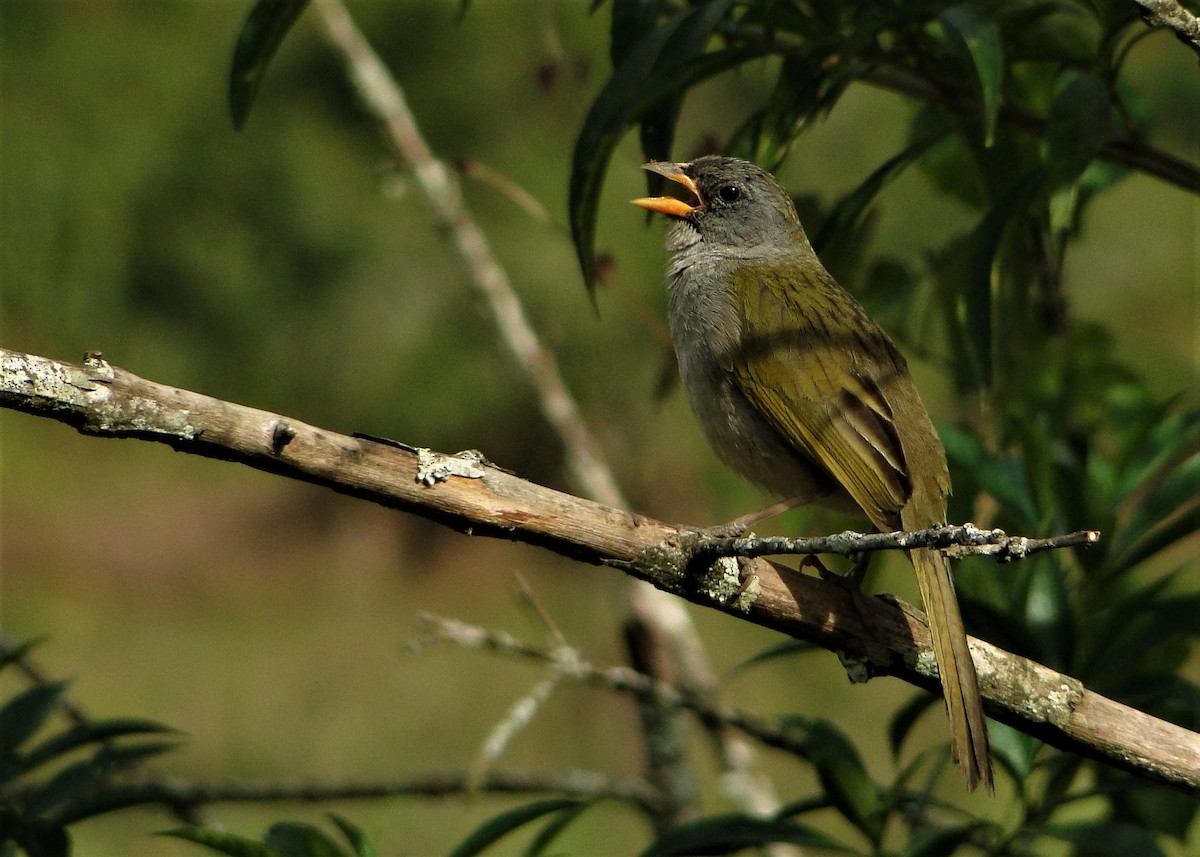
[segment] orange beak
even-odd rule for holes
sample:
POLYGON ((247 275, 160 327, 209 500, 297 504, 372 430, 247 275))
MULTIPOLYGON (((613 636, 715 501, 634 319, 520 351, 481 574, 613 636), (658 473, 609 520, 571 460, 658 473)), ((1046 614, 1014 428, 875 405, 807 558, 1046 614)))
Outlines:
POLYGON ((698 190, 692 178, 685 172, 690 163, 650 162, 642 168, 684 185, 696 198, 698 204, 692 205, 673 197, 650 197, 631 200, 632 204, 651 211, 678 218, 685 217, 700 208, 700 198, 698 190))

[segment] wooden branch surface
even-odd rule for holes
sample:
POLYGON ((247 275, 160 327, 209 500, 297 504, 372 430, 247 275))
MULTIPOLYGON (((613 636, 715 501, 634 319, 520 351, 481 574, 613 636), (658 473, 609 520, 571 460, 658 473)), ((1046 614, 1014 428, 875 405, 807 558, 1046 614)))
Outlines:
MULTIPOLYGON (((181 451, 238 462, 423 516, 465 533, 504 538, 541 546, 586 562, 615 566, 668 592, 816 644, 862 662, 870 675, 892 675, 937 693, 936 668, 923 613, 893 599, 856 596, 843 587, 758 559, 750 586, 740 589, 737 570, 688 568, 690 534, 656 520, 531 483, 471 455, 444 456, 376 440, 339 434, 283 416, 149 381, 112 366, 95 353, 76 365, 0 349, 0 406, 60 420, 89 435, 159 441, 181 451)), ((1060 748, 1077 753, 1200 794, 1200 735, 1089 691, 1076 679, 972 637, 970 642, 988 715, 1060 748)))

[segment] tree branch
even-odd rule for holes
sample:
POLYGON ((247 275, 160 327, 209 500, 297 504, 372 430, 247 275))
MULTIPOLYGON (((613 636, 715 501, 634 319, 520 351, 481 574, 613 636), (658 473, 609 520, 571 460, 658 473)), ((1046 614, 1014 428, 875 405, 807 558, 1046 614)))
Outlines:
POLYGON ((1151 27, 1167 27, 1184 44, 1200 55, 1200 18, 1184 8, 1175 0, 1133 0, 1141 9, 1142 19, 1151 27))
MULTIPOLYGON (((733 560, 723 560, 707 571, 689 562, 688 544, 695 536, 655 520, 533 484, 476 458, 426 455, 423 472, 416 449, 332 432, 283 416, 151 382, 114 367, 93 353, 79 366, 0 349, 0 406, 61 420, 90 435, 155 440, 181 451, 238 462, 420 515, 463 532, 504 538, 538 545, 586 562, 614 566, 669 593, 814 643, 863 663, 871 675, 892 675, 936 693, 938 680, 927 627, 921 612, 893 599, 857 597, 843 587, 756 559, 750 580, 742 581, 733 560)), ((970 641, 988 714, 1052 745, 1200 794, 1200 736, 1089 691, 1078 680, 974 638, 970 641)))

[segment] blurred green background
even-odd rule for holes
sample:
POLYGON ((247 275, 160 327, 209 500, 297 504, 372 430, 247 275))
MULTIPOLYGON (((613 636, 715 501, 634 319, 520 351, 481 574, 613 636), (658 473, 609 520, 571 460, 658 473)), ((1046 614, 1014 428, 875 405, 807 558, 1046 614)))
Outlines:
MULTIPOLYGON (((0 0, 0 346, 75 361, 91 348, 134 374, 349 432, 367 432, 445 451, 474 447, 525 477, 565 489, 561 450, 418 192, 392 162, 308 12, 274 60, 245 132, 232 131, 224 98, 232 46, 250 2, 130 2, 126 0, 0 0)), ((0 411, 0 631, 14 638, 49 637, 36 655, 52 674, 73 677, 72 698, 91 714, 148 716, 188 732, 186 743, 155 768, 187 779, 363 779, 467 768, 489 729, 539 678, 530 666, 449 649, 406 655, 419 611, 431 611, 540 640, 543 633, 513 598, 512 572, 521 572, 570 642, 599 664, 619 661, 626 580, 517 545, 471 538, 320 489, 144 443, 91 440, 48 420, 0 411)), ((349 7, 397 76, 434 150, 448 162, 480 164, 525 188, 550 212, 549 224, 528 216, 488 182, 464 179, 465 196, 576 393, 636 509, 672 522, 715 523, 760 505, 765 498, 723 470, 705 446, 678 391, 655 400, 665 361, 661 231, 624 202, 644 191, 637 148, 628 140, 613 161, 602 206, 599 245, 615 265, 593 311, 564 228, 571 142, 607 69, 607 11, 588 16, 587 3, 475 2, 461 19, 453 2, 353 2, 349 7)), ((1066 269, 1074 311, 1112 327, 1120 356, 1148 375, 1157 393, 1200 398, 1200 202, 1150 179, 1134 175, 1094 205, 1066 269)), ((830 202, 901 147, 913 111, 901 97, 858 86, 799 145, 782 176, 792 191, 830 202)), ((568 686, 509 749, 500 766, 638 773, 641 747, 629 701, 568 686)), ((872 765, 887 766, 883 723, 910 688, 894 681, 850 688, 834 657, 813 656, 730 680, 738 706, 764 713, 841 711, 872 765)), ((1200 158, 1200 109, 1195 58, 1163 33, 1136 46, 1127 73, 1145 95, 1159 146, 1194 161, 1200 158)), ((394 854, 443 852, 496 809, 492 798, 432 803, 399 800, 338 806, 394 854)), ((882 200, 877 247, 910 259, 963 225, 964 213, 910 170, 882 200)), ((770 63, 711 82, 688 98, 676 152, 682 158, 734 127, 774 82, 770 63)), ((79 854, 193 854, 195 847, 144 835, 174 824, 165 814, 137 810, 77 827, 79 854)), ((778 640, 772 633, 693 609, 721 671, 778 640)), ((618 809, 584 818, 562 844, 576 853, 623 830, 643 833, 635 816, 618 809)), ((248 836, 305 808, 219 806, 206 816, 248 836)), ((934 416, 950 407, 936 367, 913 366, 934 416)), ((778 530, 815 532, 844 523, 803 511, 775 523, 778 530)), ((784 789, 799 788, 793 766, 766 757, 784 789)), ((913 600, 907 573, 880 584, 913 600)))

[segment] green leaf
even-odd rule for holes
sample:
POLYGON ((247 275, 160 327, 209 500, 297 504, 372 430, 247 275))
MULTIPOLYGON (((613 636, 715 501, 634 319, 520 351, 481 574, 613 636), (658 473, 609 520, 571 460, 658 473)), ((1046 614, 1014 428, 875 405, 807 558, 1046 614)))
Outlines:
POLYGON ((813 651, 821 651, 816 645, 806 641, 794 639, 788 639, 752 656, 738 664, 729 671, 731 675, 736 674, 775 660, 813 651))
POLYGON ((815 720, 808 723, 809 734, 805 742, 805 749, 832 804, 845 818, 861 830, 873 844, 879 845, 882 836, 885 818, 881 811, 880 791, 869 777, 858 751, 848 737, 829 721, 815 720))
POLYGON ((963 284, 955 305, 955 313, 960 353, 967 355, 974 370, 977 385, 985 389, 990 388, 994 379, 997 356, 997 344, 1003 340, 1003 331, 998 329, 1000 315, 994 310, 997 299, 994 266, 1007 226, 1028 204, 1042 184, 1043 174, 1040 169, 1031 172, 1013 186, 987 213, 970 236, 963 284))
POLYGON ((1046 825, 1029 831, 1042 836, 1069 843, 1091 857, 1128 857, 1133 854, 1142 857, 1165 857, 1164 853, 1150 832, 1130 824, 1109 822, 1084 822, 1073 824, 1046 825))
POLYGON ((327 816, 338 828, 353 848, 356 857, 377 857, 378 852, 360 828, 341 815, 332 813, 327 816))
POLYGON ((237 38, 230 74, 228 96, 234 127, 240 131, 244 126, 268 65, 287 33, 308 4, 308 0, 259 0, 248 16, 237 38))
POLYGON ((1139 781, 1137 788, 1125 788, 1114 800, 1117 820, 1148 830, 1159 831, 1183 842, 1200 808, 1200 802, 1196 801, 1194 795, 1185 794, 1171 787, 1139 781))
POLYGON ((1017 462, 999 457, 986 448, 981 438, 973 432, 959 426, 939 425, 938 430, 951 465, 996 500, 1007 514, 1025 531, 1034 531, 1039 518, 1035 500, 1017 462))
POLYGON ((271 826, 264 838, 264 843, 287 857, 346 857, 346 853, 331 837, 318 827, 312 824, 295 822, 280 822, 271 826))
MULTIPOLYGON (((609 54, 613 69, 619 68, 629 55, 634 46, 647 34, 653 30, 664 7, 663 0, 613 0, 610 18, 609 54)), ((599 2, 592 7, 593 12, 598 8, 599 2)))
POLYGON ((676 855, 721 854, 773 843, 786 843, 844 853, 855 853, 851 849, 814 828, 793 823, 734 814, 707 817, 675 827, 663 834, 642 853, 640 857, 672 857, 676 855))
POLYGON ((888 732, 889 744, 893 757, 898 757, 905 740, 921 716, 926 711, 939 699, 928 693, 921 693, 914 696, 897 710, 888 722, 888 732))
POLYGON ((564 830, 577 820, 580 816, 594 805, 595 801, 580 802, 577 806, 560 811, 551 817, 536 835, 525 852, 526 857, 542 857, 553 842, 564 830))
POLYGON ((866 275, 860 278, 861 284, 855 293, 868 308, 870 316, 898 339, 905 337, 914 326, 913 317, 913 301, 921 279, 904 261, 882 255, 873 259, 866 275))
POLYGON ((88 744, 105 742, 122 736, 140 734, 172 734, 177 731, 149 720, 135 719, 111 719, 78 725, 51 737, 29 751, 21 758, 16 770, 26 772, 88 744))
POLYGON ((23 658, 34 648, 44 642, 45 637, 39 637, 21 643, 11 647, 0 653, 0 671, 12 663, 23 658))
POLYGON ((1109 112, 1108 92, 1103 81, 1094 75, 1081 74, 1076 76, 1064 87, 1055 100, 1050 112, 1046 134, 1046 150, 1045 155, 1051 227, 1061 243, 1074 225, 1077 211, 1082 201, 1079 180, 1098 155, 1108 130, 1109 112))
POLYGON ((1008 773, 1019 786, 1025 783, 1034 770, 1038 749, 1042 746, 1039 741, 1005 724, 992 721, 989 725, 989 741, 994 761, 1008 773))
POLYGON ((177 797, 177 793, 168 785, 151 782, 132 782, 94 787, 72 796, 69 802, 56 808, 45 817, 49 822, 58 826, 65 826, 112 812, 136 806, 169 803, 177 797))
POLYGON ((256 840, 203 827, 187 827, 160 832, 156 835, 167 836, 193 842, 230 857, 287 857, 277 849, 256 840))
POLYGON ((878 167, 859 184, 853 191, 845 196, 837 203, 812 242, 813 248, 819 253, 832 241, 839 236, 853 231, 859 226, 866 212, 883 190, 934 144, 946 136, 949 128, 941 128, 909 145, 878 167))
POLYGON ((681 12, 651 31, 633 47, 593 102, 575 144, 569 188, 569 216, 572 235, 585 283, 590 291, 594 285, 593 263, 596 217, 600 192, 612 152, 627 129, 666 99, 680 94, 690 85, 762 54, 765 47, 731 48, 708 53, 700 51, 731 4, 731 0, 721 0, 681 12))
POLYGON ((1129 520, 1118 532, 1113 549, 1113 564, 1119 568, 1131 568, 1162 550, 1179 542, 1200 530, 1200 495, 1196 488, 1200 483, 1200 452, 1193 456, 1179 463, 1163 476, 1160 484, 1140 501, 1129 520))
POLYGON ((1037 641, 1037 659, 1051 666, 1066 669, 1072 664, 1075 638, 1071 631, 1076 625, 1069 592, 1064 581, 1064 571, 1061 565, 1051 559, 1046 559, 1042 556, 1030 559, 1032 564, 1025 593, 1023 618, 1028 629, 1037 641))
POLYGON ((1098 76, 1087 74, 1079 74, 1074 76, 1056 97, 1050 112, 1046 132, 1046 145, 1045 160, 1048 187, 1052 190, 1075 183, 1097 156, 1107 134, 1110 108, 1107 87, 1098 76))
POLYGON ((965 65, 973 68, 980 95, 984 146, 990 147, 994 139, 1001 98, 1005 61, 999 29, 989 13, 980 6, 964 3, 945 9, 938 17, 948 41, 965 65))
POLYGON ((580 805, 582 801, 570 799, 553 799, 520 806, 493 818, 478 827, 450 853, 450 857, 471 857, 480 853, 511 832, 546 815, 574 808, 580 805))
MULTIPOLYGON (((1130 449, 1122 478, 1116 489, 1115 499, 1120 501, 1160 478, 1160 474, 1167 471, 1171 462, 1188 457, 1193 449, 1200 443, 1200 409, 1167 416, 1165 407, 1150 405, 1145 407, 1145 418, 1153 422, 1145 436, 1138 432, 1129 439, 1130 449)), ((1134 421, 1134 415, 1122 413, 1114 416, 1121 419, 1122 429, 1134 421)))
POLYGON ((64 681, 33 686, 11 698, 0 710, 0 761, 7 760, 14 755, 18 748, 42 727, 60 703, 67 686, 64 681))
POLYGON ((909 839, 900 857, 944 857, 951 854, 961 845, 969 843, 980 825, 974 822, 963 824, 917 830, 909 839))
POLYGON ((26 805, 26 812, 31 817, 39 817, 61 824, 73 822, 88 816, 92 803, 97 797, 97 790, 106 778, 143 762, 147 759, 174 748, 174 743, 158 742, 147 742, 138 744, 108 745, 101 748, 90 758, 78 761, 65 767, 29 795, 26 805))

